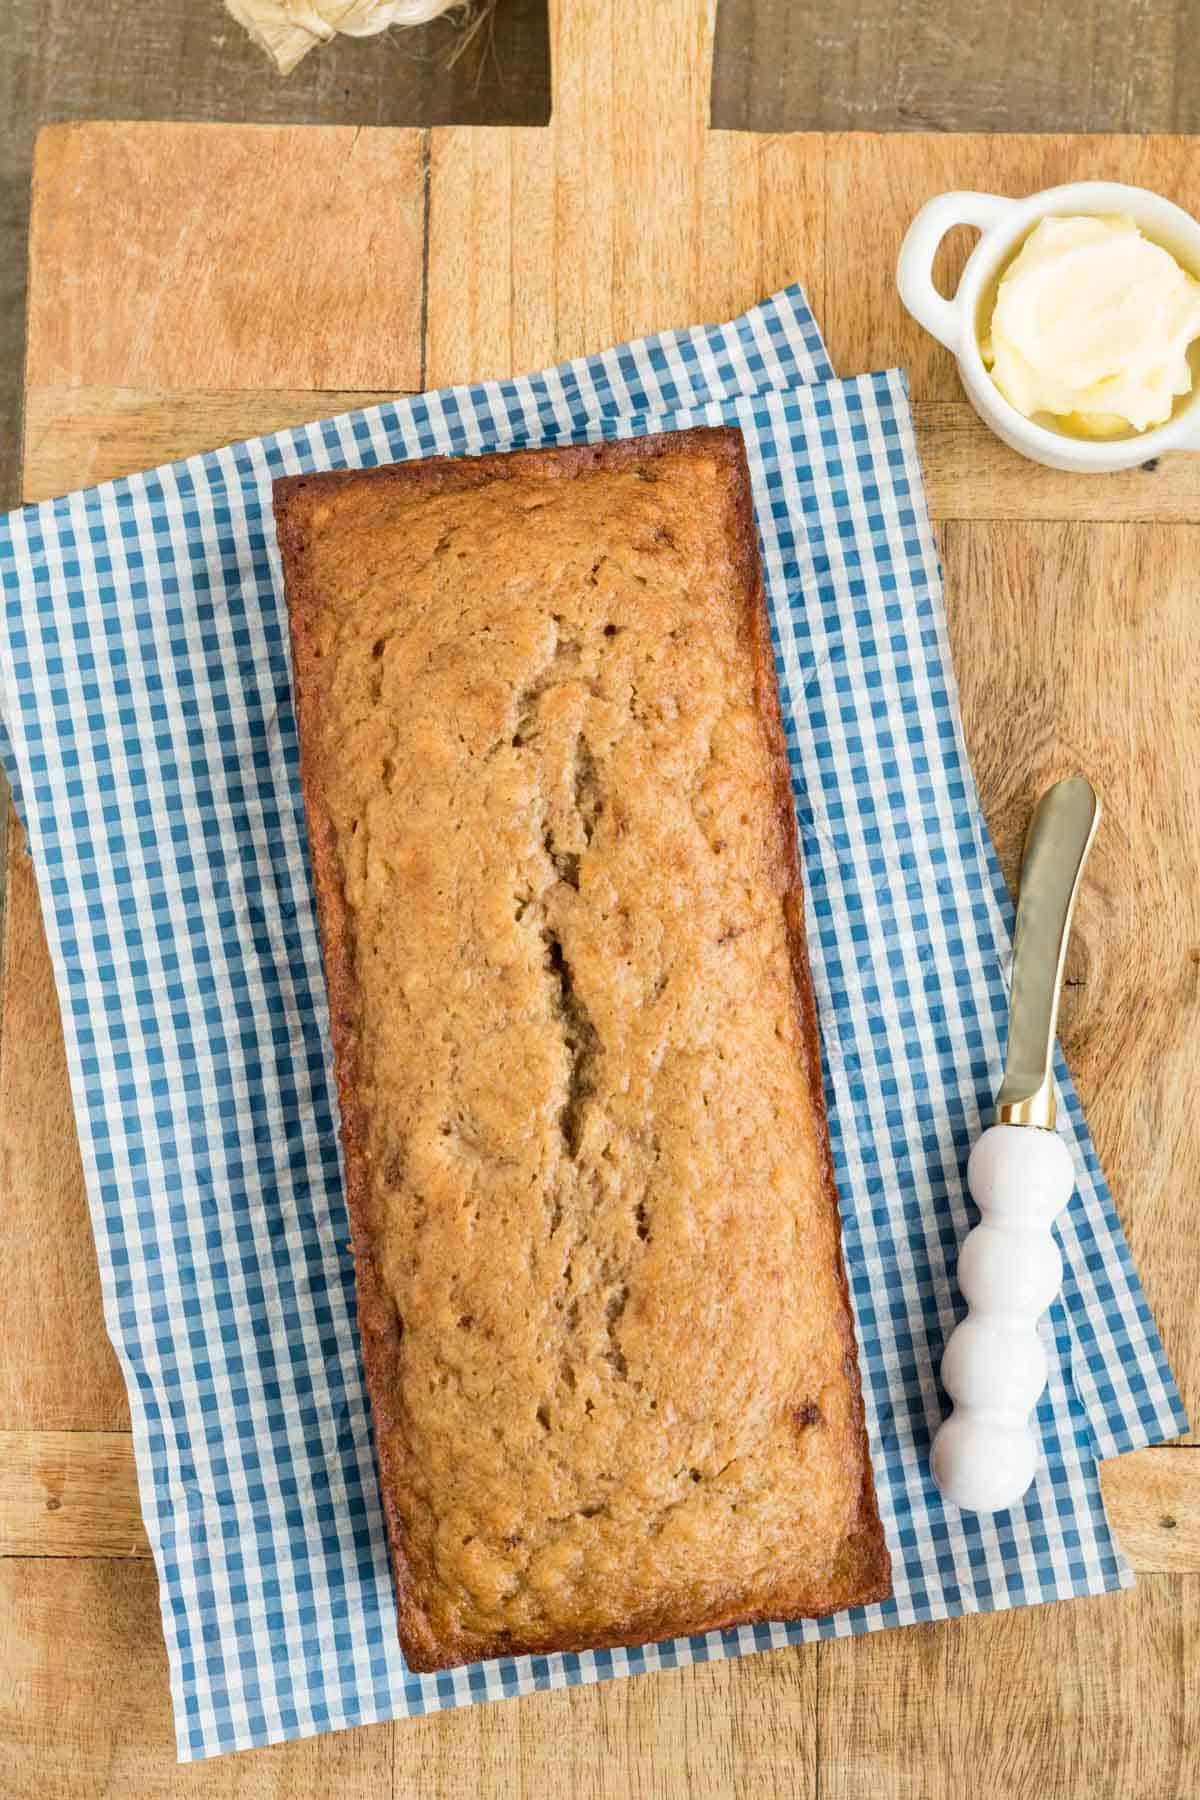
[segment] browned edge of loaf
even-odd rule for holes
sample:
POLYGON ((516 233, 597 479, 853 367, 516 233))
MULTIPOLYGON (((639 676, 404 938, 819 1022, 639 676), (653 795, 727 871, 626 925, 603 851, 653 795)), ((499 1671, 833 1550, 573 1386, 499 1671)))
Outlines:
MULTIPOLYGON (((623 1646, 635 1637, 617 1621, 610 1632, 575 1639, 551 1633, 489 1643, 447 1644, 434 1639, 416 1593, 396 1498, 404 1471, 389 1465, 388 1438, 404 1430, 394 1402, 400 1387, 400 1333, 395 1308, 380 1278, 367 1228, 363 1121, 356 1093, 356 990, 352 934, 335 835, 323 807, 307 717, 312 666, 309 620, 316 599, 308 580, 305 556, 306 506, 352 483, 393 481, 430 492, 479 486, 555 466, 556 478, 572 478, 594 468, 615 469, 663 456, 701 454, 715 458, 733 473, 736 511, 734 557, 752 631, 756 699, 767 739, 777 810, 790 846, 791 877, 783 900, 797 1016, 818 1132, 825 1202, 839 1219, 822 1078, 817 1016, 807 953, 797 827, 744 442, 738 428, 699 428, 590 445, 457 458, 441 457, 375 467, 281 478, 274 483, 274 512, 286 586, 302 789, 330 1012, 363 1361, 375 1424, 375 1442, 402 1646, 410 1670, 427 1673, 469 1660, 623 1646)), ((849 1293, 840 1230, 835 1237, 838 1280, 843 1303, 844 1372, 851 1391, 862 1476, 857 1519, 831 1577, 826 1604, 814 1604, 810 1617, 884 1599, 891 1593, 891 1563, 879 1517, 870 1459, 849 1293)), ((653 1633, 638 1632, 641 1642, 759 1623, 777 1616, 765 1610, 725 1612, 687 1619, 665 1609, 653 1633)))

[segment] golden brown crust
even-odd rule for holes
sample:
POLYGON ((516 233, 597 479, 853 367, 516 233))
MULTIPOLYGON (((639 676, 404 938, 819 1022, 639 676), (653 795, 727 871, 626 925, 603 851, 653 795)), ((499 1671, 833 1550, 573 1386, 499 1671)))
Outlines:
MULTIPOLYGON (((540 1653, 628 1643, 787 1616, 810 1616, 880 1599, 890 1591, 890 1564, 874 1500, 821 1082, 817 1024, 805 943, 794 810, 741 434, 733 430, 687 432, 600 445, 459 460, 401 464, 370 471, 295 477, 275 483, 276 521, 287 586, 303 782, 312 869, 326 967, 347 1183, 355 1255, 361 1343, 371 1401, 403 1645, 410 1667, 422 1671, 501 1654, 540 1653), (454 1204, 452 1183, 440 1198, 417 1194, 411 1176, 397 1173, 394 1184, 382 1167, 387 1146, 395 1141, 395 1117, 387 1127, 394 1135, 385 1142, 373 1121, 389 1109, 365 1098, 375 1082, 375 1061, 380 1052, 369 998, 365 1008, 355 930, 367 919, 378 923, 378 890, 357 882, 355 903, 346 894, 358 878, 349 871, 350 837, 358 830, 358 811, 348 825, 350 798, 357 808, 368 791, 363 771, 376 752, 376 738, 356 738, 346 747, 350 722, 337 716, 347 693, 360 697, 360 688, 345 685, 358 666, 344 646, 347 608, 358 637, 370 640, 379 631, 380 605, 373 586, 364 588, 357 578, 366 526, 390 547, 383 561, 370 564, 373 583, 391 574, 395 559, 420 604, 433 606, 421 585, 428 577, 429 558, 406 560, 404 508, 415 515, 419 500, 436 507, 481 489, 480 509, 489 521, 508 495, 519 496, 522 505, 534 506, 535 484, 593 476, 608 481, 655 463, 669 477, 663 515, 676 537, 691 529, 691 509, 679 505, 672 482, 677 471, 686 494, 694 481, 697 546, 689 566, 693 577, 711 562, 715 544, 726 559, 720 576, 732 614, 742 622, 728 629, 741 657, 748 655, 761 736, 757 751, 740 738, 728 765, 755 781, 756 758, 762 756, 765 809, 761 827, 770 845, 746 861, 748 893, 757 879, 763 894, 777 893, 789 968, 793 1025, 783 1035, 795 1036, 792 1054, 802 1063, 808 1117, 795 1154, 812 1156, 813 1178, 798 1188, 798 1205, 810 1208, 815 1227, 811 1252, 819 1266, 811 1272, 820 1318, 806 1336, 795 1338, 809 1365, 809 1387, 820 1369, 822 1407, 810 1403, 794 1408, 797 1468, 783 1469, 782 1498, 772 1513, 761 1470, 746 1451, 743 1460, 750 1472, 737 1490, 725 1480, 725 1468, 692 1470, 692 1478, 720 1489, 734 1512, 762 1508, 764 1555, 772 1572, 789 1556, 793 1565, 775 1573, 745 1571, 749 1579, 739 1588, 736 1578, 735 1545, 740 1556, 755 1538, 750 1527, 735 1531, 736 1520, 716 1529, 710 1511, 692 1518, 694 1508, 673 1498, 662 1512, 661 1494, 648 1511, 632 1504, 624 1492, 614 1503, 610 1486, 597 1488, 600 1504, 574 1507, 566 1525, 541 1521, 539 1502, 526 1493, 536 1554, 522 1564, 505 1547, 522 1542, 513 1529, 512 1490, 533 1453, 504 1441, 497 1455, 502 1459, 472 1475, 474 1491, 464 1499, 446 1475, 425 1479, 423 1458, 437 1459, 443 1448, 431 1421, 435 1404, 414 1396, 416 1375, 463 1384, 478 1376, 481 1352, 447 1364, 444 1318, 425 1309, 435 1288, 442 1300, 473 1280, 485 1306, 498 1306, 486 1352, 504 1364, 513 1346, 503 1341, 503 1296, 465 1263, 462 1245, 440 1225, 442 1259, 424 1264, 410 1279, 401 1251, 415 1267, 428 1255, 428 1239, 414 1237, 407 1218, 393 1209, 454 1204), (679 1547, 672 1539, 669 1556, 665 1532, 662 1564, 668 1571, 657 1591, 653 1576, 646 1578, 645 1532, 663 1531, 662 1521, 684 1519, 691 1531, 708 1534, 714 1558, 734 1557, 734 1566, 685 1586, 670 1571, 682 1566, 679 1547), (783 1546, 779 1508, 791 1504, 804 1514, 804 1489, 795 1484, 806 1471, 814 1481, 813 1540, 825 1548, 810 1566, 783 1546), (610 1582, 630 1597, 607 1614, 573 1558, 591 1543, 599 1558, 614 1561, 610 1582), (586 1538, 593 1515, 617 1509, 604 1537, 586 1538), (820 1423, 807 1433, 809 1444, 821 1439, 818 1461, 802 1442, 811 1409, 820 1423), (408 1352, 397 1295, 402 1294, 409 1327, 408 1352), (573 1596, 578 1593, 579 1623, 572 1623, 573 1596), (458 1514, 474 1529, 459 1535, 458 1514), (628 1549, 630 1568, 621 1565, 621 1554, 628 1549), (643 1532, 634 1553, 634 1531, 643 1532)), ((567 1470, 576 1484, 559 1480, 555 1507, 580 1499, 595 1473, 582 1431, 595 1411, 634 1442, 646 1421, 619 1410, 629 1408, 624 1390, 597 1387, 587 1370, 582 1371, 595 1402, 589 1401, 587 1420, 572 1425, 573 1436, 554 1437, 555 1453, 581 1466, 567 1470)), ((629 1310, 631 1329, 653 1336, 652 1317, 657 1293, 678 1296, 679 1264, 656 1264, 656 1281, 634 1273, 618 1305, 629 1310)), ((555 861, 546 878, 554 882, 554 893, 578 909, 579 854, 557 852, 546 834, 546 855, 555 861)), ((531 1378, 540 1374, 544 1336, 494 1403, 505 1422, 531 1378)), ((462 707, 486 710, 498 703, 486 683, 446 676, 447 694, 462 707)), ((378 940, 394 981, 405 976, 403 946, 393 936, 378 940)), ((425 908, 424 890, 395 874, 395 904, 425 908)), ((663 1439, 674 1453, 680 1444, 702 1441, 695 1418, 672 1435, 663 1427, 663 1439)), ((644 1254, 622 1238, 606 1247, 606 1279, 612 1279, 610 1263, 644 1254)), ((614 529, 614 543, 635 564, 643 547, 635 533, 614 529)), ((744 1257, 758 1254, 752 1220, 740 1220, 744 1257)), ((391 827, 382 847, 388 857, 403 858, 407 846, 391 827)), ((597 707, 577 669, 571 695, 578 705, 597 707)), ((519 549, 523 515, 505 521, 507 547, 519 549)), ((553 914, 554 955, 563 960, 559 937, 567 930, 561 906, 553 914)), ((535 1278, 532 1263, 524 1299, 541 1303, 546 1283, 535 1278)), ((600 1108, 586 1083, 596 1080, 594 1070, 586 1073, 580 1107, 600 1108)), ((721 1319, 711 1308, 697 1312, 708 1330, 720 1331, 721 1319)), ((795 1304, 809 1290, 799 1279, 780 1304, 795 1304)), ((402 747, 421 725, 406 716, 399 734, 402 747)), ((446 653, 430 625, 429 662, 446 653)), ((667 1332, 661 1347, 665 1360, 682 1354, 667 1332)), ((767 1369, 763 1383, 787 1383, 787 1370, 767 1369)), ((464 1389, 456 1403, 466 1408, 455 1419, 477 1416, 464 1389)), ((753 979, 769 982, 769 957, 765 953, 753 979)), ((763 1235, 780 1226, 782 1214, 764 1215, 763 1235)), ((409 1143, 422 1141, 420 1126, 407 1119, 409 1143)), ((646 601, 651 628, 667 618, 646 601)), ((632 509, 640 520, 650 517, 639 493, 632 509)), ((709 674, 703 647, 691 667, 709 674)), ((683 1405, 678 1392, 664 1401, 664 1411, 683 1405)), ((554 1392, 556 1427, 560 1400, 565 1410, 569 1395, 554 1392)), ((780 1317, 780 1337, 791 1327, 792 1313, 780 1317)), ((572 550, 571 531, 562 526, 564 552, 572 550)), ((480 579, 478 563, 469 566, 465 580, 480 579)), ((569 1009, 578 1004, 568 995, 568 1046, 573 1028, 569 1009)), ((408 772, 424 767, 416 750, 408 772)), ((760 1362, 770 1363, 772 1350, 759 1348, 760 1362)), ((757 793, 743 801, 744 811, 752 811, 757 793)), ((546 1090, 562 1102, 561 1083, 546 1090)), ((536 899, 546 918, 546 889, 536 899)), ((737 1433, 730 1421, 721 1423, 727 1436, 737 1433)), ((374 713, 388 710, 377 694, 374 713)), ((448 807, 445 818, 448 832, 455 822, 448 807)), ((492 1179, 503 1199, 505 1182, 492 1179)), ((505 738, 500 758, 511 758, 505 738)), ((475 1319, 464 1315, 469 1336, 475 1319)), ((474 1327, 487 1339, 490 1326, 474 1327)), ((556 562, 544 579, 553 583, 556 562)), ((391 700, 394 724, 399 701, 391 700)), ((593 656, 589 668, 605 667, 593 656)), ((554 721, 544 723, 548 741, 554 721)), ((546 705, 535 695, 534 711, 546 705)), ((736 1186, 736 1171, 730 1171, 730 1187, 736 1186)), ((753 1368, 745 1370, 746 1380, 755 1378, 753 1368)), ((576 1376, 571 1374, 571 1394, 575 1394, 576 1376)))

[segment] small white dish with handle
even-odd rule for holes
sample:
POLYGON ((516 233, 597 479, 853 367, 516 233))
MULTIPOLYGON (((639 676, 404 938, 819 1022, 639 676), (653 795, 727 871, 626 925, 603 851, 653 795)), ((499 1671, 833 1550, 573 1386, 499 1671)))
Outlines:
POLYGON ((983 362, 979 339, 986 334, 996 282, 1032 229, 1046 216, 1130 216, 1146 236, 1171 253, 1186 271, 1200 279, 1200 223, 1177 205, 1146 189, 1110 182, 1079 182, 1048 189, 1020 200, 969 191, 944 193, 924 205, 907 232, 898 258, 897 283, 902 301, 914 318, 955 356, 963 386, 977 413, 1006 444, 1025 456, 1050 468, 1082 473, 1109 472, 1147 463, 1170 449, 1200 450, 1200 380, 1163 425, 1118 439, 1092 440, 1076 437, 1024 417, 1000 392, 983 362), (932 271, 937 248, 950 230, 961 225, 976 227, 982 234, 967 263, 954 297, 947 300, 934 285, 932 271))

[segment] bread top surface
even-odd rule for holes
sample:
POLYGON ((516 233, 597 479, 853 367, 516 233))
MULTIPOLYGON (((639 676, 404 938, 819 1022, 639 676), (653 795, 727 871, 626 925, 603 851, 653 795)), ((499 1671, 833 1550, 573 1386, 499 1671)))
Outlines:
POLYGON ((363 1336, 406 1652, 418 1668, 501 1652, 633 1640, 749 1618, 820 1612, 886 1591, 886 1568, 866 1454, 803 944, 795 830, 740 437, 704 432, 599 449, 423 465, 282 483, 277 508, 291 614, 305 793, 330 993, 363 1336))

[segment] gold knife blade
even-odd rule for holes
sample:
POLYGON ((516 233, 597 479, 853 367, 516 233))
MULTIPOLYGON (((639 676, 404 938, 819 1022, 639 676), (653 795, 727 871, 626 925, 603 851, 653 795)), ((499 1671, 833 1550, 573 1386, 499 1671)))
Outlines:
POLYGON ((1081 776, 1060 780, 1042 795, 1034 812, 1024 847, 1015 930, 1006 1069, 996 1106, 996 1123, 1053 1129, 1055 1122, 1053 1059, 1060 990, 1073 911, 1085 863, 1100 821, 1101 805, 1092 785, 1081 776))

